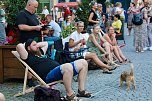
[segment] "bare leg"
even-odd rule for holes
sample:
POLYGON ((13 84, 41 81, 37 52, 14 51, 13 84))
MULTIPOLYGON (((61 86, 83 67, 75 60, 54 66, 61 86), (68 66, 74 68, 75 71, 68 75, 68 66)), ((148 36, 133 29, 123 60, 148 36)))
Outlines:
POLYGON ((105 68, 109 70, 110 68, 111 67, 105 64, 99 59, 95 53, 88 53, 85 55, 85 59, 92 59, 95 63, 96 64, 99 66, 100 66, 101 69, 104 69, 105 68))
POLYGON ((116 46, 120 56, 123 60, 123 61, 127 59, 126 58, 123 54, 121 50, 118 46, 116 46))
POLYGON ((76 65, 76 66, 78 69, 79 74, 78 75, 78 84, 79 88, 77 88, 81 91, 85 90, 85 83, 87 75, 88 69, 88 64, 86 60, 82 59, 78 60, 75 61, 76 65))
POLYGON ((105 43, 104 46, 106 51, 109 55, 108 56, 109 61, 112 62, 113 62, 113 59, 110 47, 109 45, 105 43))
POLYGON ((128 28, 128 34, 130 37, 131 33, 131 28, 128 28))
POLYGON ((113 49, 114 49, 114 53, 117 58, 119 61, 120 62, 122 62, 123 61, 119 54, 117 47, 118 46, 114 46, 113 49))
POLYGON ((72 64, 68 63, 62 65, 63 77, 63 82, 66 90, 67 96, 71 96, 73 94, 72 87, 72 83, 73 73, 73 69, 72 64))

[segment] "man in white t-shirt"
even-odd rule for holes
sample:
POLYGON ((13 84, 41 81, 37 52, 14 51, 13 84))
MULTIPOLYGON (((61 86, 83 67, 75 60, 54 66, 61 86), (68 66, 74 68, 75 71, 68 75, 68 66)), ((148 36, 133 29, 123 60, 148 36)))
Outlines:
POLYGON ((49 14, 49 12, 46 5, 45 7, 44 5, 44 8, 42 12, 42 14, 45 14, 45 16, 49 14))
POLYGON ((46 18, 47 22, 54 30, 53 36, 60 37, 61 29, 58 23, 57 23, 53 20, 53 16, 51 15, 47 15, 46 18))
MULTIPOLYGON (((69 50, 71 51, 75 51, 74 52, 78 51, 82 48, 85 48, 86 46, 86 41, 83 36, 81 32, 83 31, 84 27, 84 22, 80 21, 78 22, 77 23, 77 30, 74 32, 69 36, 69 48, 70 46, 69 50)), ((103 72, 106 73, 111 74, 112 72, 110 71, 116 68, 114 67, 112 67, 105 64, 100 60, 96 54, 97 53, 87 52, 85 51, 83 54, 84 58, 87 60, 93 60, 95 64, 97 64, 102 70, 103 68, 103 72)))

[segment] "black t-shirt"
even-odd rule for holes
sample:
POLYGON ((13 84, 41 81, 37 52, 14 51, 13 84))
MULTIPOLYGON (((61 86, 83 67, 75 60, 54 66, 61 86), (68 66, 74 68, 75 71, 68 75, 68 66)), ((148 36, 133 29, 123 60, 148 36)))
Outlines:
MULTIPOLYGON (((98 16, 97 15, 91 8, 90 14, 89 12, 89 16, 91 13, 94 13, 94 17, 93 15, 92 20, 97 21, 98 16)), ((89 24, 88 25, 92 26, 97 23, 89 22, 89 24)))
POLYGON ((24 61, 38 74, 45 82, 47 74, 51 71, 49 70, 51 70, 60 65, 59 63, 49 58, 41 57, 36 56, 30 53, 28 53, 28 58, 25 60, 24 61))
MULTIPOLYGON (((18 25, 23 24, 31 26, 34 26, 39 25, 39 22, 35 14, 31 14, 31 13, 24 9, 23 11, 22 9, 21 13, 20 11, 17 17, 16 24, 18 25)), ((31 38, 32 39, 36 39, 36 41, 41 41, 41 32, 39 31, 34 30, 32 31, 26 31, 20 30, 20 42, 22 43, 26 42, 27 39, 31 38)))

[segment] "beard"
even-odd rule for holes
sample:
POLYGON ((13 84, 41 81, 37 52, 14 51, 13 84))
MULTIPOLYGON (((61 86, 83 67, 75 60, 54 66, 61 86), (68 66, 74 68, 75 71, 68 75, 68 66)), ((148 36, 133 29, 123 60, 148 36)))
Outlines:
POLYGON ((41 56, 42 55, 40 50, 39 47, 36 51, 34 50, 30 50, 29 53, 31 53, 35 55, 41 56))

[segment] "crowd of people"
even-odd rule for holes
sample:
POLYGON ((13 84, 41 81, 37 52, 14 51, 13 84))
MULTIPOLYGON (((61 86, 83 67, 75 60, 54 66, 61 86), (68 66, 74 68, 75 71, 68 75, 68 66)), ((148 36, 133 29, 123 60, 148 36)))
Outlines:
MULTIPOLYGON (((35 0, 28 0, 25 9, 19 12, 18 17, 17 15, 16 23, 19 29, 20 35, 20 43, 16 47, 16 49, 20 55, 21 59, 23 59, 29 66, 33 67, 32 69, 47 83, 59 80, 63 80, 64 85, 66 90, 66 99, 71 100, 76 99, 76 95, 73 93, 72 86, 72 77, 78 74, 78 97, 90 97, 92 94, 85 90, 85 83, 87 75, 88 67, 88 60, 93 62, 104 72, 102 73, 112 74, 112 71, 123 64, 129 63, 130 61, 123 53, 120 47, 117 43, 116 35, 120 33, 122 28, 122 24, 124 24, 125 16, 125 11, 128 15, 128 20, 127 25, 128 31, 128 35, 131 35, 131 30, 134 29, 134 44, 136 52, 143 52, 148 49, 152 51, 152 6, 151 8, 152 3, 147 0, 138 4, 135 2, 131 2, 128 11, 126 11, 122 8, 122 4, 118 1, 116 4, 112 4, 107 7, 106 14, 102 10, 102 5, 94 1, 90 2, 91 8, 88 17, 88 25, 86 29, 87 39, 82 33, 84 30, 84 22, 82 21, 75 22, 74 20, 76 16, 72 13, 66 5, 64 7, 64 14, 57 23, 53 18, 53 15, 50 15, 48 11, 46 5, 42 12, 45 16, 45 23, 41 24, 35 13, 39 3, 35 0), (79 59, 72 62, 71 63, 59 64, 58 61, 53 60, 49 57, 46 57, 47 54, 51 54, 50 50, 52 44, 50 43, 62 38, 62 32, 66 27, 72 25, 76 30, 72 32, 68 37, 67 40, 69 47, 69 51, 76 52, 83 48, 89 48, 83 52, 83 59, 79 59), (136 14, 141 14, 142 22, 141 24, 136 25, 132 20, 136 14), (116 58, 117 62, 114 61, 114 58, 116 58)), ((6 40, 5 27, 4 22, 5 24, 5 13, 3 9, 0 9, 0 44, 5 44, 6 40)), ((35 81, 32 80, 32 76, 29 72, 28 77, 28 85, 31 86, 37 85, 35 81)))

